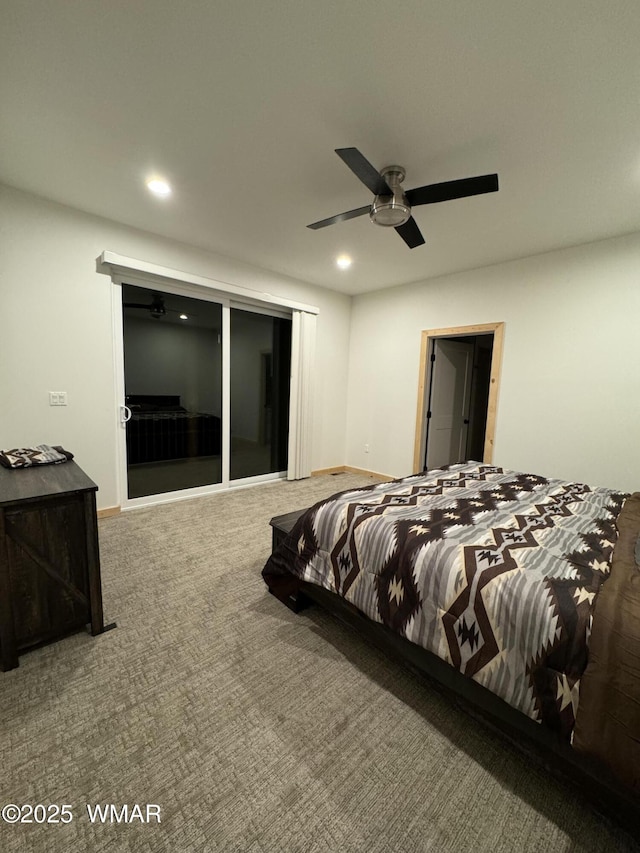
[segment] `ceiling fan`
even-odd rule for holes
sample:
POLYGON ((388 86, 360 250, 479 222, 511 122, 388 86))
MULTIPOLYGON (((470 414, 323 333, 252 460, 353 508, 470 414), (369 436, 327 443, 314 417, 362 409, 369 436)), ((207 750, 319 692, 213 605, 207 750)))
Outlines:
POLYGON ((379 172, 355 147, 335 149, 337 154, 374 195, 372 204, 342 213, 306 226, 315 230, 368 213, 371 221, 380 226, 393 227, 411 249, 426 243, 411 213, 412 207, 486 193, 498 191, 498 174, 491 174, 433 184, 404 191, 401 185, 405 177, 405 168, 395 165, 386 167, 379 172))
POLYGON ((170 312, 172 313, 181 314, 182 312, 172 309, 168 309, 165 304, 164 297, 159 293, 153 293, 151 303, 123 303, 123 308, 128 308, 145 309, 150 313, 151 317, 158 320, 163 318, 170 312))

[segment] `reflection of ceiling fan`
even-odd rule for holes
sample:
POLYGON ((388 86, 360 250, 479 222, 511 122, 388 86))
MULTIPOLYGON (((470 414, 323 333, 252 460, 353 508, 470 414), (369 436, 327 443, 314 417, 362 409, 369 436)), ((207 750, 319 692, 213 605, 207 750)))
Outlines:
POLYGON ((412 206, 428 204, 480 194, 498 191, 498 174, 491 174, 429 185, 404 191, 401 185, 405 177, 405 169, 399 166, 389 166, 378 172, 355 147, 334 150, 344 162, 375 196, 372 204, 319 221, 307 226, 315 230, 368 213, 372 222, 379 225, 394 228, 411 249, 426 242, 411 214, 412 206))
POLYGON ((159 293, 153 293, 151 303, 124 303, 124 308, 130 308, 143 309, 147 310, 154 319, 161 319, 166 316, 169 312, 177 314, 181 314, 183 312, 173 309, 169 309, 165 306, 164 297, 159 293))

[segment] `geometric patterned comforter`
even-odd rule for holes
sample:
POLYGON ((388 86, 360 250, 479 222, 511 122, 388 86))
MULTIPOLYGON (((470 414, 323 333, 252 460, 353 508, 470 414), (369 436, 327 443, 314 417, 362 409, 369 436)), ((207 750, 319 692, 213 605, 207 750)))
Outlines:
POLYGON ((616 533, 615 523, 626 494, 471 462, 434 470, 395 481, 344 492, 314 506, 301 517, 282 547, 276 550, 265 567, 264 578, 285 572, 339 594, 370 618, 432 652, 534 720, 569 738, 575 721, 580 678, 586 666, 593 601, 608 574, 616 533))

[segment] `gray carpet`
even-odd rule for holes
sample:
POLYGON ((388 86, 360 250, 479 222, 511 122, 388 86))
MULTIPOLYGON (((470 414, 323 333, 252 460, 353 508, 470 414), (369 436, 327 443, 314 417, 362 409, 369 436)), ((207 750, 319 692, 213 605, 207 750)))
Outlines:
POLYGON ((551 779, 413 675, 363 643, 358 635, 316 607, 296 616, 267 593, 259 573, 270 548, 269 517, 310 504, 340 489, 369 482, 364 476, 346 475, 272 484, 123 514, 99 523, 106 617, 117 620, 118 629, 94 639, 83 633, 22 656, 19 669, 1 675, 0 803, 69 803, 74 817, 69 825, 8 825, 0 822, 0 850, 78 853, 112 851, 319 853, 442 851, 639 851, 626 834, 592 811, 572 790, 551 779), (161 824, 90 824, 85 804, 160 804, 161 824))

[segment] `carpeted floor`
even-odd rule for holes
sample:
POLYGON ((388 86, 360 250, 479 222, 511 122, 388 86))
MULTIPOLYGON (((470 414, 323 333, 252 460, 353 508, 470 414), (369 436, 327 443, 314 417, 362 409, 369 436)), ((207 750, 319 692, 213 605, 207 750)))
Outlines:
POLYGON ((412 674, 365 645, 359 636, 316 607, 296 616, 267 593, 259 573, 270 549, 269 517, 310 504, 338 490, 371 482, 364 477, 348 474, 293 483, 283 482, 122 514, 99 523, 105 613, 119 628, 94 639, 83 633, 22 656, 19 669, 0 675, 0 803, 70 804, 73 818, 69 824, 0 824, 0 850, 76 853, 118 851, 189 853, 326 853, 442 851, 640 851, 626 834, 595 813, 571 790, 544 774, 412 674), (159 804, 162 823, 118 823, 91 824, 86 805, 159 804))

